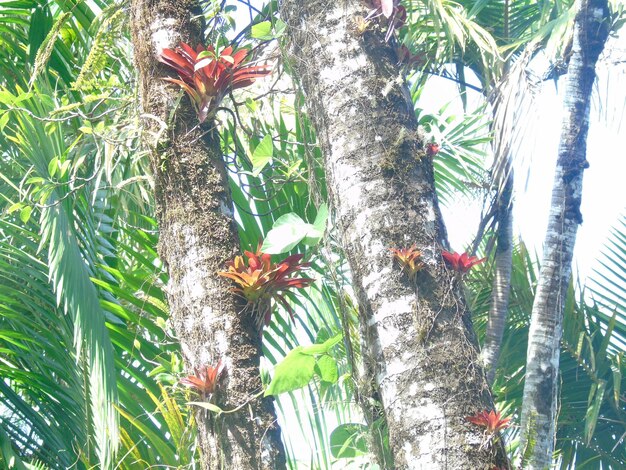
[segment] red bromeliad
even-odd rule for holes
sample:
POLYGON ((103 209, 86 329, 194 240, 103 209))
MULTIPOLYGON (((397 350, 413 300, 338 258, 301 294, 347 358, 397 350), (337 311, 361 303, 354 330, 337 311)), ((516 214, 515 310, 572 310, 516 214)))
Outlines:
POLYGON ((492 411, 488 412, 485 410, 476 413, 475 415, 466 417, 466 420, 478 426, 486 428, 486 433, 491 435, 496 433, 503 429, 507 428, 510 425, 511 417, 503 418, 501 417, 501 413, 492 411))
POLYGON ((387 42, 395 30, 401 28, 405 23, 407 16, 407 12, 404 6, 400 5, 400 0, 370 0, 370 3, 374 8, 370 11, 365 19, 366 21, 372 19, 383 16, 388 20, 388 27, 385 39, 387 42))
POLYGON ((243 256, 236 256, 234 260, 227 262, 227 271, 219 271, 218 275, 231 279, 240 285, 232 290, 247 300, 246 308, 250 307, 257 326, 261 331, 263 324, 268 325, 270 321, 272 309, 271 300, 279 302, 289 313, 293 317, 294 312, 284 295, 285 291, 294 288, 304 288, 312 283, 314 279, 290 277, 291 275, 308 267, 311 263, 300 263, 304 255, 298 254, 289 256, 279 263, 271 263, 271 255, 260 252, 260 243, 256 253, 245 251, 246 262, 243 256))
POLYGON ((443 250, 442 255, 446 262, 450 264, 453 269, 461 273, 467 273, 472 267, 485 261, 486 258, 479 259, 475 256, 470 256, 466 253, 459 254, 455 252, 453 253, 443 250))
POLYGON ((425 265, 421 260, 421 252, 416 249, 416 245, 412 245, 410 248, 399 248, 401 249, 391 248, 390 250, 393 254, 394 258, 397 259, 400 264, 409 271, 409 276, 413 279, 417 272, 423 269, 425 265))
POLYGON ((211 366, 208 366, 201 368, 195 370, 195 375, 190 375, 180 380, 180 383, 196 390, 204 396, 214 393, 216 388, 219 377, 223 371, 224 367, 220 359, 215 367, 211 366))
POLYGON ((433 157, 439 153, 440 147, 438 143, 434 142, 430 142, 426 144, 426 154, 431 157, 433 157))
POLYGON ((196 108, 200 122, 204 122, 216 109, 229 91, 248 86, 258 78, 268 75, 272 71, 266 66, 243 66, 249 51, 245 49, 236 50, 231 46, 224 47, 218 55, 213 46, 205 47, 199 44, 195 50, 185 42, 175 49, 164 48, 159 57, 160 61, 176 70, 180 79, 167 78, 163 79, 180 85, 190 97, 196 108))

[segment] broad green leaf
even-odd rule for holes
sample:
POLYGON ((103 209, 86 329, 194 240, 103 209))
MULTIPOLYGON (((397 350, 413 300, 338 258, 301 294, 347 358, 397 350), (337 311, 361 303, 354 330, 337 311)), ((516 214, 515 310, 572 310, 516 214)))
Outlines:
POLYGON ((253 174, 255 177, 259 175, 266 165, 272 160, 274 152, 274 148, 271 136, 267 134, 256 147, 251 157, 251 161, 253 165, 253 174))
POLYGON ((291 250, 301 241, 306 237, 308 232, 313 229, 312 225, 307 223, 294 213, 289 213, 280 217, 274 222, 273 227, 267 234, 261 249, 264 253, 275 254, 285 253, 291 250))
POLYGON ((328 216, 328 207, 326 203, 323 203, 319 208, 313 225, 313 229, 311 229, 307 232, 307 236, 304 238, 303 243, 309 246, 313 246, 317 245, 322 238, 325 232, 328 216))
POLYGON ((299 389, 307 385, 312 379, 314 374, 316 361, 313 356, 304 352, 302 347, 297 347, 288 353, 286 357, 275 367, 273 378, 265 393, 265 396, 275 395, 299 389))
POLYGON ((27 223, 29 221, 32 211, 32 207, 30 206, 26 206, 20 210, 20 218, 23 223, 27 223))
POLYGON ((272 23, 269 21, 265 21, 256 24, 251 27, 251 34, 252 38, 256 39, 267 40, 275 38, 272 32, 272 23))
POLYGON ((366 438, 368 429, 366 425, 355 423, 347 423, 339 426, 333 430, 330 436, 330 442, 331 454, 336 458, 352 458, 363 455, 367 453, 367 445, 366 438))
POLYGON ((279 19, 277 19, 275 23, 274 30, 274 37, 277 38, 281 37, 284 33, 286 29, 286 25, 287 26, 285 22, 279 19))
POLYGON ((314 355, 319 355, 328 353, 330 349, 341 341, 343 337, 343 333, 339 333, 320 344, 315 344, 308 346, 302 348, 302 351, 307 354, 314 355))
POLYGON ((53 157, 50 161, 48 165, 48 172, 50 176, 50 177, 54 177, 58 169, 58 157, 53 157))
POLYGON ((315 371, 320 377, 322 381, 332 383, 336 383, 338 379, 338 369, 336 360, 332 357, 328 355, 323 355, 318 358, 315 368, 315 371))

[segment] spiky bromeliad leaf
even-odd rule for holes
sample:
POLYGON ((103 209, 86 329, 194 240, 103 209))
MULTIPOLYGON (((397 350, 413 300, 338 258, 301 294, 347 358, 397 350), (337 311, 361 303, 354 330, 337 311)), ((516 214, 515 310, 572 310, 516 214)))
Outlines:
POLYGON ((212 115, 228 92, 233 90, 251 85, 256 79, 267 75, 272 71, 266 66, 245 66, 244 62, 248 54, 248 49, 235 50, 232 46, 227 46, 218 53, 212 45, 205 47, 199 44, 195 50, 185 42, 175 49, 164 48, 159 57, 160 61, 176 70, 181 80, 166 77, 166 80, 179 85, 188 94, 197 110, 199 121, 203 122, 212 115))

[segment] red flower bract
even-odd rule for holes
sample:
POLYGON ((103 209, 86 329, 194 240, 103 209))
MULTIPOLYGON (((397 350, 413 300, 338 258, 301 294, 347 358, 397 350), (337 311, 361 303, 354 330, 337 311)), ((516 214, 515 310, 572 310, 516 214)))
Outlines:
POLYGON ((486 258, 479 259, 475 256, 469 256, 467 253, 459 254, 455 252, 453 253, 443 250, 442 255, 446 262, 455 270, 461 273, 465 273, 469 271, 472 267, 485 261, 486 258))
POLYGON ((370 0, 370 4, 374 7, 368 14, 365 20, 369 20, 377 17, 384 16, 388 21, 388 27, 385 39, 385 41, 388 41, 394 30, 402 27, 406 21, 407 16, 407 12, 404 6, 400 5, 400 0, 370 0))
POLYGON ((221 359, 220 359, 215 367, 212 366, 208 366, 201 368, 195 370, 195 375, 190 375, 180 380, 180 383, 196 390, 204 395, 213 394, 216 388, 218 379, 224 368, 221 359))
POLYGON ((414 277, 418 271, 422 270, 426 266, 421 260, 421 252, 416 249, 416 245, 413 245, 408 248, 399 248, 401 249, 391 248, 390 250, 393 254, 394 258, 406 268, 409 272, 409 277, 414 277))
POLYGON ((244 252, 247 263, 243 256, 236 256, 234 260, 227 262, 227 271, 219 271, 218 275, 231 279, 239 285, 232 290, 247 300, 247 307, 251 307, 257 325, 260 330, 263 324, 269 324, 271 317, 271 301, 278 301, 293 317, 293 310, 284 295, 285 291, 294 288, 301 288, 309 286, 314 279, 290 277, 295 273, 308 267, 311 263, 300 263, 304 255, 300 254, 292 255, 277 263, 272 263, 270 255, 260 252, 260 244, 255 254, 249 251, 244 252))
POLYGON ((509 426, 510 424, 511 418, 501 418, 501 413, 492 411, 488 412, 485 410, 476 413, 475 415, 466 417, 466 420, 478 426, 485 427, 488 434, 493 434, 509 426))
POLYGON ((181 80, 166 77, 166 80, 181 86, 190 97, 196 108, 200 122, 204 122, 216 109, 229 91, 248 86, 258 78, 268 75, 272 71, 266 66, 247 66, 243 64, 249 51, 245 49, 236 50, 231 46, 227 46, 218 54, 213 46, 206 46, 198 45, 195 50, 185 42, 175 49, 164 48, 159 57, 160 61, 176 70, 181 80))
POLYGON ((434 142, 431 142, 426 144, 426 151, 427 155, 432 157, 438 154, 440 148, 439 144, 434 142))

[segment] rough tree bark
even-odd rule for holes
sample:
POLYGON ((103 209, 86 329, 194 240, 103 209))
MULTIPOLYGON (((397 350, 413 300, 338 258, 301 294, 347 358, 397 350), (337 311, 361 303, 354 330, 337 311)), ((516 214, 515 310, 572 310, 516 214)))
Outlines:
POLYGON ((181 95, 180 89, 161 80, 172 73, 157 61, 157 54, 164 48, 174 48, 182 41, 195 45, 203 41, 202 14, 197 2, 188 0, 132 0, 133 43, 136 63, 138 67, 145 127, 149 135, 156 190, 156 200, 160 231, 159 254, 167 264, 170 279, 167 289, 172 322, 180 341, 187 370, 193 374, 195 369, 217 364, 220 358, 226 367, 215 400, 222 409, 233 409, 245 404, 240 411, 216 417, 202 408, 196 412, 199 444, 203 458, 203 468, 262 469, 285 468, 285 458, 272 400, 252 397, 261 390, 259 367, 261 338, 249 317, 240 315, 241 305, 231 292, 232 284, 216 274, 240 250, 225 167, 220 153, 219 136, 209 123, 201 129, 195 111, 186 95, 176 104, 181 95))
POLYGON ((327 182, 343 246, 349 261, 358 298, 367 384, 360 389, 372 386, 387 421, 391 451, 395 462, 386 466, 401 469, 477 469, 508 465, 500 442, 485 445, 484 430, 468 423, 464 417, 493 406, 484 374, 479 364, 477 347, 468 310, 460 294, 459 279, 443 265, 441 255, 446 236, 435 193, 432 160, 425 155, 419 136, 411 99, 397 64, 398 59, 392 46, 384 41, 384 34, 373 26, 362 33, 357 25, 367 14, 366 2, 325 0, 283 0, 281 15, 288 25, 287 59, 306 96, 307 104, 324 153, 327 182), (390 248, 409 248, 414 242, 421 251, 426 266, 413 283, 391 259, 390 248))
POLYGON ((552 463, 556 415, 559 360, 563 310, 571 275, 571 264, 578 225, 582 222, 580 208, 582 189, 583 171, 588 165, 586 158, 586 143, 589 124, 590 99, 595 76, 595 65, 608 37, 609 27, 609 12, 607 0, 579 0, 574 29, 574 38, 564 98, 565 116, 563 122, 548 224, 539 281, 532 312, 529 339, 521 421, 522 434, 520 447, 523 451, 524 468, 539 469, 549 468, 552 463))

